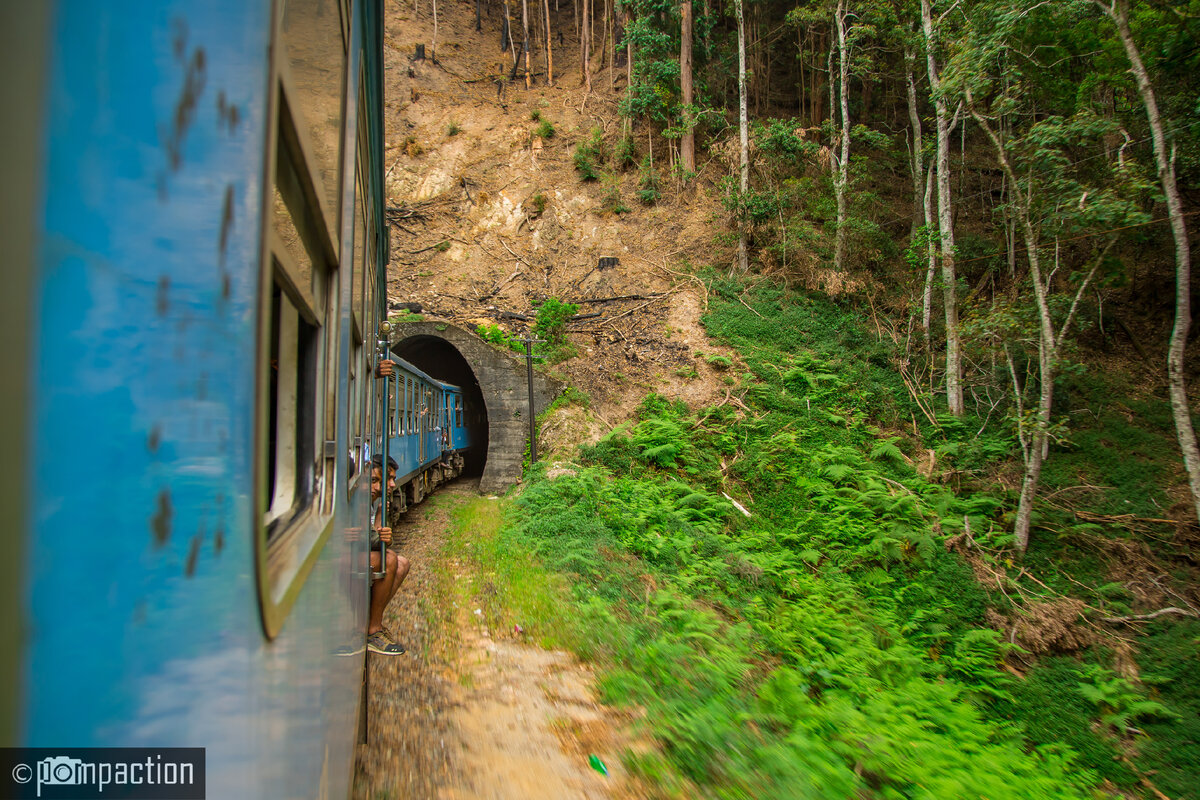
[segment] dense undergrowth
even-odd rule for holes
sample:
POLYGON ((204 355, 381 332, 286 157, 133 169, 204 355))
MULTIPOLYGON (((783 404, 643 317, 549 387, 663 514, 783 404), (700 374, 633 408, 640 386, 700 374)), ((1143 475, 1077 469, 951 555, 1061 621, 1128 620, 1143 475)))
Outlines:
MULTIPOLYGON (((947 419, 910 436, 919 414, 895 369, 892 345, 864 331, 854 314, 826 299, 714 279, 707 323, 710 334, 739 351, 741 373, 726 404, 694 410, 651 394, 636 419, 580 453, 578 463, 549 475, 541 468, 513 503, 503 528, 458 547, 485 567, 490 615, 507 616, 547 643, 568 646, 603 666, 601 689, 609 702, 641 706, 662 755, 630 755, 631 767, 667 796, 824 798, 1067 798, 1139 791, 1148 774, 1174 798, 1196 797, 1200 700, 1196 654, 1200 625, 1165 622, 1152 628, 1139 683, 1112 671, 1112 640, 1101 638, 1066 655, 1022 656, 1020 671, 1005 664, 1016 645, 993 627, 996 619, 1017 619, 1052 587, 1021 574, 986 586, 947 541, 966 540, 1003 576, 1012 497, 984 477, 1012 449, 1001 425, 985 430, 947 419), (917 440, 954 466, 955 480, 938 482, 917 469, 917 440)), ((1055 552, 1097 528, 1049 514, 1029 565, 1042 561, 1047 579, 1089 587, 1083 614, 1129 608, 1094 559, 1073 572, 1057 562, 1055 552)), ((1106 436, 1098 421, 1059 461, 1061 479, 1096 468, 1111 485, 1122 467, 1088 460, 1088 439, 1106 436)), ((1148 478, 1129 470, 1128 479, 1105 500, 1119 501, 1148 478)))

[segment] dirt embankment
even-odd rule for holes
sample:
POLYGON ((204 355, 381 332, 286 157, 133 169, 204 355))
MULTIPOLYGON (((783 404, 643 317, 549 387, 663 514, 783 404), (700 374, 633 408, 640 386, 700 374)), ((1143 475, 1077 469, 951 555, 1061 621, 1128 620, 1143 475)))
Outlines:
MULTIPOLYGON (((606 167, 607 177, 584 183, 572 162, 575 147, 599 127, 611 146, 622 126, 617 104, 624 87, 624 69, 610 70, 597 56, 592 91, 581 87, 577 40, 569 5, 553 13, 555 82, 547 86, 544 62, 535 59, 533 87, 525 88, 522 74, 509 83, 513 56, 499 51, 500 7, 482 16, 482 32, 476 32, 474 4, 453 3, 440 6, 436 52, 429 8, 389 3, 386 30, 386 184, 393 241, 388 298, 394 303, 419 303, 424 313, 464 324, 498 325, 512 333, 525 333, 537 306, 548 296, 580 304, 579 319, 567 327, 580 355, 550 368, 592 398, 592 413, 556 421, 546 432, 549 447, 594 438, 624 420, 649 390, 696 403, 717 402, 725 392, 719 376, 698 353, 720 352, 704 335, 698 321, 706 301, 704 288, 681 273, 687 265, 725 263, 730 255, 714 236, 727 228, 714 184, 727 165, 713 161, 699 165, 699 176, 686 186, 670 177, 670 154, 656 141, 655 165, 662 176, 662 200, 648 207, 637 200, 638 171, 606 167), (605 210, 618 195, 628 214, 605 210), (414 58, 418 43, 437 58, 414 58)), ((644 133, 638 132, 639 160, 650 153, 644 133)))

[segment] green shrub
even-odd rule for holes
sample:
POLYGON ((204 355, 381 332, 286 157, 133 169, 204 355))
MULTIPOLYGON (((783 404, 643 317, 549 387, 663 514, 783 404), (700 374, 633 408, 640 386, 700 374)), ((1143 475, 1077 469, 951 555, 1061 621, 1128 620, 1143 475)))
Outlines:
POLYGON ((491 344, 523 354, 525 349, 519 338, 509 333, 497 325, 478 325, 475 332, 483 339, 491 344))
POLYGON ((542 119, 533 134, 543 139, 551 138, 557 133, 551 121, 542 119))
POLYGON ((598 180, 605 155, 605 150, 602 129, 597 127, 592 130, 588 139, 578 144, 574 152, 573 161, 575 168, 580 174, 582 179, 586 181, 598 180))
POLYGON ((544 212, 548 202, 548 198, 544 193, 538 192, 532 196, 530 200, 532 216, 537 217, 541 216, 544 212))
POLYGON ((1077 753, 1081 765, 1091 769, 1119 786, 1129 787, 1137 783, 1136 775, 1119 759, 1120 753, 1115 744, 1091 729, 1095 708, 1078 689, 1086 679, 1084 667, 1072 659, 1063 656, 1042 659, 1037 666, 1011 688, 1011 700, 998 703, 996 709, 1000 716, 1022 723, 1027 740, 1034 746, 1067 744, 1077 753))
POLYGON ((732 359, 727 356, 716 354, 711 354, 704 357, 707 363, 716 369, 721 370, 725 370, 731 368, 733 364, 732 359))
POLYGON ((1197 667, 1197 654, 1200 650, 1200 620, 1162 618, 1147 625, 1139 646, 1138 658, 1143 682, 1151 687, 1151 694, 1173 711, 1171 718, 1149 718, 1141 726, 1147 736, 1139 739, 1139 766, 1145 771, 1154 771, 1154 781, 1161 791, 1173 798, 1195 800, 1200 782, 1200 671, 1197 667))
POLYGON ((615 168, 623 171, 633 166, 637 163, 636 158, 636 146, 634 137, 630 134, 624 134, 616 143, 613 150, 613 164, 615 168))
POLYGON ((623 214, 629 213, 631 209, 622 202, 620 181, 617 176, 610 175, 604 177, 604 189, 601 200, 600 209, 603 213, 623 214))
POLYGON ((578 311, 578 305, 565 303, 554 297, 549 297, 538 308, 533 326, 533 332, 536 338, 544 339, 546 343, 537 345, 537 352, 551 364, 559 363, 577 355, 578 351, 566 338, 566 324, 578 311))
POLYGON ((644 205, 652 205, 661 199, 660 182, 660 177, 657 169, 653 167, 648 157, 642 161, 640 172, 638 198, 644 205))

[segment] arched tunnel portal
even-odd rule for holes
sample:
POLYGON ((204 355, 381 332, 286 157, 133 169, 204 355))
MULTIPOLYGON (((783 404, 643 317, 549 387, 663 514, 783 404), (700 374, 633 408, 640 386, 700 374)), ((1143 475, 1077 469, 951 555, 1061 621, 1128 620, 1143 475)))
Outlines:
MULTIPOLYGON (((390 336, 390 350, 398 356, 436 379, 463 387, 473 449, 467 455, 465 470, 467 474, 481 474, 480 492, 502 491, 518 481, 529 430, 529 391, 525 359, 498 350, 465 329, 446 322, 421 321, 396 323, 390 336)), ((541 413, 562 390, 560 382, 535 372, 533 383, 534 415, 541 413)))

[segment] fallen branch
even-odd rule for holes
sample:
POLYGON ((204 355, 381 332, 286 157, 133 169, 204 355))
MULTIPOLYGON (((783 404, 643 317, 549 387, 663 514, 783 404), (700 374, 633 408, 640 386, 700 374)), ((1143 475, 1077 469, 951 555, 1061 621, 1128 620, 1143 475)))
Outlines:
POLYGON ((908 374, 906 367, 902 365, 899 371, 906 388, 909 392, 917 406, 934 427, 940 430, 940 426, 931 411, 926 408, 919 395, 908 374))
POLYGON ((722 495, 728 500, 746 517, 752 517, 751 513, 741 504, 722 490, 722 495))
POLYGON ((650 300, 640 305, 619 314, 605 321, 605 324, 609 324, 615 320, 639 310, 651 304, 662 297, 658 297, 650 300))
POLYGON ((482 303, 490 299, 500 292, 505 286, 521 274, 521 270, 519 268, 503 281, 499 283, 491 290, 484 295, 478 298, 478 302, 482 303))
POLYGON ((761 318, 765 319, 765 317, 754 309, 748 304, 747 304, 740 294, 738 297, 739 302, 749 310, 761 318))
POLYGON ((570 304, 578 305, 593 304, 600 304, 628 300, 648 300, 657 299, 666 296, 668 293, 657 293, 648 295, 628 295, 589 299, 575 299, 567 301, 570 304))
POLYGON ((407 254, 414 255, 432 250, 439 249, 444 252, 445 249, 448 249, 448 240, 442 240, 430 246, 415 250, 406 251, 407 254))
POLYGON ((1193 611, 1187 610, 1176 607, 1167 607, 1147 614, 1116 617, 1106 617, 1101 620, 1105 622, 1116 623, 1145 622, 1166 614, 1177 614, 1200 619, 1200 615, 1193 611))
POLYGON ((1140 517, 1133 514, 1107 515, 1078 510, 1071 507, 1048 501, 1048 505, 1071 514, 1087 522, 1132 523, 1178 524, 1177 520, 1166 518, 1152 518, 1140 517))
POLYGON ((508 246, 502 238, 498 238, 499 243, 516 259, 527 266, 533 267, 534 266, 522 257, 518 255, 510 248, 508 246))

